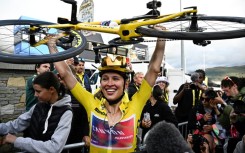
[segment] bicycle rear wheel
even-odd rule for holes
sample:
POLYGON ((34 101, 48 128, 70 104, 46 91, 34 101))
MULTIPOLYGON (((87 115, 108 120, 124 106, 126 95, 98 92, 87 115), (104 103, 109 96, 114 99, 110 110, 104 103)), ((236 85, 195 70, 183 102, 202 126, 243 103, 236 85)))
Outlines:
POLYGON ((75 56, 81 53, 84 49, 86 45, 86 39, 80 32, 72 30, 66 29, 59 29, 43 27, 39 25, 50 25, 55 23, 32 20, 2 20, 0 23, 0 62, 12 63, 17 64, 29 64, 46 63, 50 63, 67 59, 75 56), (45 44, 33 47, 29 44, 34 41, 38 42, 44 38, 48 34, 56 34, 65 31, 69 33, 67 36, 60 38, 59 44, 57 44, 59 52, 54 54, 49 54, 48 48, 45 44), (30 26, 40 27, 34 31, 30 31, 30 26))
POLYGON ((192 16, 182 17, 184 18, 172 19, 172 20, 159 24, 163 26, 168 30, 164 31, 160 31, 144 26, 137 28, 137 31, 145 36, 150 37, 158 37, 171 39, 190 40, 212 40, 229 39, 236 38, 245 37, 245 18, 239 17, 217 16, 197 16, 196 20, 197 24, 192 27, 193 18, 190 17, 192 16))

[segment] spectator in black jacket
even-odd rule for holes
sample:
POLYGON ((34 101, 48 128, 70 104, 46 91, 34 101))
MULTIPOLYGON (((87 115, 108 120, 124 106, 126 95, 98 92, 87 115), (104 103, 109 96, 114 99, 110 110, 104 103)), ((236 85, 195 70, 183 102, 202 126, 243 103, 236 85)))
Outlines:
POLYGON ((153 88, 152 94, 149 100, 144 107, 141 116, 141 128, 143 129, 142 134, 142 139, 144 139, 145 134, 157 123, 164 120, 167 122, 172 123, 177 127, 177 125, 178 123, 176 118, 172 112, 169 106, 165 103, 163 101, 161 97, 162 95, 162 90, 159 85, 155 85, 153 88), (150 115, 147 117, 146 113, 150 115))

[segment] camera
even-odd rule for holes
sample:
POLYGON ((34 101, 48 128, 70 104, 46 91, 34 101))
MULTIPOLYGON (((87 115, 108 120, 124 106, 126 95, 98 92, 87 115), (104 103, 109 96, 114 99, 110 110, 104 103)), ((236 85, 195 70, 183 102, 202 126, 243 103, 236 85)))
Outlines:
POLYGON ((191 90, 192 89, 196 89, 197 87, 195 84, 195 82, 198 82, 199 77, 199 73, 194 72, 196 73, 191 74, 191 78, 192 82, 190 85, 191 90))
POLYGON ((193 83, 191 83, 190 86, 191 89, 196 89, 197 88, 195 84, 193 83))
POLYGON ((152 2, 148 2, 147 4, 147 8, 150 9, 158 9, 156 8, 161 7, 161 2, 159 1, 155 1, 153 0, 152 2))

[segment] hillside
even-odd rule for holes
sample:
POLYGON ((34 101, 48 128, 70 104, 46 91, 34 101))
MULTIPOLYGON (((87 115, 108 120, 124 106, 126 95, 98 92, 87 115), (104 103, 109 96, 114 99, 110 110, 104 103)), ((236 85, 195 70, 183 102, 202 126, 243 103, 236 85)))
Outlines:
POLYGON ((227 67, 220 67, 208 68, 205 70, 206 74, 209 79, 209 83, 210 81, 213 82, 219 82, 226 76, 230 76, 245 77, 245 65, 241 66, 227 67))

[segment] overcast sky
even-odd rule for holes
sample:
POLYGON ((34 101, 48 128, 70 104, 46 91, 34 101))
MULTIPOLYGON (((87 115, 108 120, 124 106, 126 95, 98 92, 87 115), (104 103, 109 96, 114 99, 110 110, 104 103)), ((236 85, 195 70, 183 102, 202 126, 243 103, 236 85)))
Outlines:
MULTIPOLYGON (((184 41, 184 46, 186 66, 186 71, 192 71, 199 68, 205 69, 204 68, 220 66, 232 66, 245 65, 245 38, 240 38, 240 39, 212 41, 211 45, 204 47, 193 45, 193 43, 189 41, 184 41)), ((21 15, 39 19, 54 22, 56 22, 58 16, 63 17, 70 18, 70 5, 64 3, 59 0, 1 0, 0 5, 0 19, 18 19, 21 15)), ((245 0, 180 0, 162 0, 161 14, 165 14, 177 12, 180 10, 180 3, 181 1, 182 8, 190 6, 198 6, 199 13, 209 15, 232 16, 241 16, 245 17, 245 0)), ((99 20, 118 19, 141 15, 147 13, 146 4, 149 0, 94 0, 95 9, 94 14, 94 19, 99 20)), ((181 56, 180 41, 167 42, 166 51, 166 61, 171 65, 177 68, 181 68, 181 56)), ((154 49, 154 44, 149 44, 150 51, 154 49)), ((78 6, 80 6, 82 0, 78 0, 78 6)), ((105 40, 113 36, 104 36, 105 40)))

